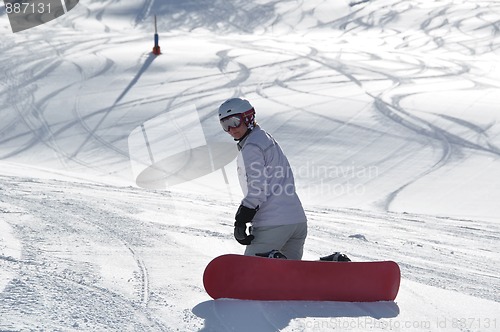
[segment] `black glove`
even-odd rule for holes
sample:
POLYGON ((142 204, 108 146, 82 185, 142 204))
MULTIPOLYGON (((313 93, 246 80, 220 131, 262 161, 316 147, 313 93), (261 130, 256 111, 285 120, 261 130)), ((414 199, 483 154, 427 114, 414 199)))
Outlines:
POLYGON ((251 235, 247 235, 246 230, 246 225, 244 224, 239 224, 235 222, 234 232, 234 236, 235 238, 240 244, 245 245, 250 245, 253 239, 254 239, 254 235, 250 234, 251 235))
POLYGON ((236 222, 239 223, 247 223, 252 221, 255 215, 259 208, 259 206, 258 205, 255 209, 249 208, 243 205, 240 205, 236 213, 235 218, 236 222))
POLYGON ((257 211, 259 207, 254 209, 243 206, 245 205, 240 205, 235 216, 234 231, 234 237, 239 243, 243 245, 247 245, 251 244, 252 240, 254 239, 254 235, 250 234, 247 234, 246 229, 246 223, 251 222, 257 211))

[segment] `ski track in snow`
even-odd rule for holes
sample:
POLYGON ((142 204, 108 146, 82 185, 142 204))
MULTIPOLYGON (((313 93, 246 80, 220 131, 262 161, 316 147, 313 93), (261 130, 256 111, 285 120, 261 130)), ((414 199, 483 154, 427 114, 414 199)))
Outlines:
MULTIPOLYGON (((63 329, 143 329, 163 331, 175 330, 169 318, 174 313, 186 312, 186 319, 175 318, 175 327, 190 330, 205 318, 203 331, 253 330, 271 331, 296 326, 304 326, 304 320, 349 317, 370 317, 377 320, 397 318, 400 310, 396 303, 297 303, 291 307, 284 302, 207 301, 201 283, 202 269, 217 252, 239 252, 241 248, 233 243, 230 225, 213 222, 226 219, 232 211, 230 204, 222 205, 211 198, 180 193, 150 192, 136 189, 48 180, 43 181, 1 177, 0 182, 2 214, 22 244, 22 258, 0 257, 0 268, 15 272, 16 276, 0 295, 0 326, 7 328, 30 328, 33 314, 37 312, 36 325, 44 330, 63 329), (222 247, 209 249, 189 246, 189 242, 210 243, 215 240, 222 241, 222 247), (194 270, 180 279, 173 277, 181 265, 194 270), (187 212, 197 220, 190 225, 182 226, 187 212), (107 264, 114 268, 112 275, 101 272, 107 264), (184 285, 190 285, 189 298, 182 300, 186 290, 184 285), (209 220, 197 221, 203 215, 210 215, 209 220), (126 202, 138 202, 132 206, 126 202)), ((403 280, 401 292, 412 292, 412 288, 405 288, 405 279, 499 302, 498 257, 500 229, 496 223, 440 218, 430 216, 343 209, 317 209, 306 211, 311 225, 306 245, 306 258, 313 259, 329 251, 333 243, 349 252, 355 261, 392 259, 400 263, 403 280), (358 237, 360 231, 366 240, 358 237)), ((437 315, 451 315, 439 306, 432 310, 437 315)))
MULTIPOLYGON (((0 176, 0 216, 21 248, 0 241, 0 269, 7 272, 5 289, 0 294, 0 330, 4 330, 293 331, 332 329, 337 321, 353 323, 361 317, 381 323, 399 319, 428 319, 436 317, 474 318, 431 297, 434 290, 464 295, 466 301, 484 301, 479 308, 497 308, 500 301, 500 226, 491 218, 474 218, 402 212, 413 198, 412 189, 438 174, 455 171, 477 157, 492 159, 496 168, 500 155, 500 133, 495 118, 469 116, 468 109, 494 108, 478 99, 463 105, 452 100, 461 94, 496 95, 500 84, 494 73, 499 52, 500 8, 494 1, 398 1, 382 0, 350 2, 351 10, 338 17, 325 15, 326 1, 315 1, 316 8, 306 2, 266 1, 262 4, 216 1, 209 7, 186 2, 145 0, 127 19, 134 31, 116 24, 118 2, 88 0, 56 23, 29 34, 3 38, 0 47, 5 59, 0 65, 4 78, 0 84, 0 159, 48 168, 55 177, 67 171, 86 174, 132 183, 126 136, 140 124, 179 106, 195 105, 208 140, 221 137, 214 113, 220 101, 232 96, 245 96, 265 106, 258 110, 260 123, 277 137, 295 166, 314 163, 338 170, 338 165, 376 166, 378 175, 354 179, 350 174, 325 179, 297 172, 297 184, 304 195, 310 226, 305 256, 309 260, 336 250, 346 251, 355 260, 392 259, 400 264, 403 280, 397 302, 366 304, 209 301, 201 281, 204 266, 218 254, 243 251, 232 240, 230 222, 237 199, 176 191, 150 191, 129 187, 0 176), (162 57, 149 56, 151 13, 160 13, 159 31, 168 31, 162 57), (346 188, 353 185, 366 187, 365 195, 337 195, 322 197, 313 189, 331 185, 346 188), (405 302, 418 303, 409 315, 405 302), (85 31, 82 21, 93 23, 91 32, 85 31), (460 112, 440 113, 461 105, 460 112), (437 106, 425 102, 437 95, 437 106), (199 26, 218 33, 199 32, 199 26)), ((495 330, 482 324, 442 330, 495 330)), ((393 329, 380 323, 371 329, 393 329)), ((487 312, 482 319, 500 319, 487 312)))
MULTIPOLYGON (((2 318, 21 322, 30 320, 14 311, 15 318, 11 317, 9 308, 14 304, 10 301, 18 302, 20 312, 33 313, 44 311, 43 307, 59 310, 38 318, 38 322, 44 327, 44 320, 56 317, 65 317, 59 328, 70 327, 76 328, 107 327, 116 329, 134 324, 142 328, 148 326, 160 330, 164 330, 157 320, 150 317, 144 310, 149 301, 149 284, 147 267, 130 242, 134 240, 127 236, 122 236, 117 226, 113 227, 107 223, 113 222, 113 218, 108 218, 106 212, 93 209, 92 206, 85 206, 64 197, 66 193, 56 187, 44 186, 38 189, 33 188, 19 191, 11 203, 21 216, 20 221, 13 225, 17 232, 23 234, 19 237, 23 243, 23 260, 5 260, 7 266, 19 271, 18 275, 8 286, 2 296, 2 318), (136 296, 131 298, 98 284, 101 278, 92 261, 92 255, 113 255, 90 248, 93 243, 102 246, 105 242, 124 247, 118 256, 129 254, 136 264, 135 278, 134 283, 136 296), (90 261, 78 262, 77 254, 81 250, 90 261), (118 315, 121 311, 129 313, 123 319, 118 315), (66 303, 62 307, 54 304, 62 300, 66 303), (85 229, 90 233, 81 239, 78 234, 86 233, 85 229), (79 209, 85 210, 85 216, 80 215, 79 209), (73 308, 83 308, 79 312, 73 308), (50 192, 55 192, 52 198, 50 192), (71 322, 67 321, 70 316, 71 322)), ((125 226, 127 220, 117 219, 121 226, 125 226)), ((48 325, 46 329, 55 329, 58 325, 48 325)))

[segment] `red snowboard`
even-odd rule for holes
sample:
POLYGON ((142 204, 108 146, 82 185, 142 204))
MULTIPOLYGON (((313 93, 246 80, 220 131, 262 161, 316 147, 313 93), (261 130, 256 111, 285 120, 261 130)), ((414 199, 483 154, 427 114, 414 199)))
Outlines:
POLYGON ((391 261, 369 262, 331 262, 276 259, 228 254, 213 259, 206 267, 203 278, 204 286, 208 294, 214 299, 227 298, 250 300, 291 300, 326 301, 363 302, 388 301, 393 301, 398 293, 400 282, 400 270, 398 265, 391 261))

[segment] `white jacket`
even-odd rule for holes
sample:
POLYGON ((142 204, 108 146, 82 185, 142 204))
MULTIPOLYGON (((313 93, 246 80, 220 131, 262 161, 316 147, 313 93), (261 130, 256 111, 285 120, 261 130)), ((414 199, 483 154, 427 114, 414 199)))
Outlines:
POLYGON ((238 174, 244 197, 242 201, 243 205, 250 208, 260 207, 252 221, 253 227, 266 226, 272 226, 302 223, 307 221, 300 199, 296 193, 293 173, 289 163, 281 148, 272 136, 258 126, 257 126, 242 140, 238 144, 239 153, 237 157, 238 174))

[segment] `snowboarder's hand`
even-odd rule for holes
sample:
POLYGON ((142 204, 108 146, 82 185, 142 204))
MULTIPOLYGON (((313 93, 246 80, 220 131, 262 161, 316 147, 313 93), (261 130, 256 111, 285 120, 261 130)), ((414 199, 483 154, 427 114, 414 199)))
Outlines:
POLYGON ((236 222, 241 223, 247 223, 252 221, 252 220, 259 208, 259 206, 256 207, 258 208, 252 209, 254 208, 249 208, 243 205, 240 205, 236 213, 235 218, 236 222))
POLYGON ((245 245, 250 245, 253 239, 254 239, 254 235, 250 234, 249 236, 246 232, 246 223, 243 223, 235 222, 234 232, 234 236, 235 238, 240 244, 245 245))
POLYGON ((255 208, 256 209, 249 208, 243 205, 240 205, 235 216, 234 233, 235 238, 240 244, 245 245, 249 245, 254 238, 253 234, 247 234, 246 229, 246 223, 251 222, 257 211, 259 207, 255 208))

